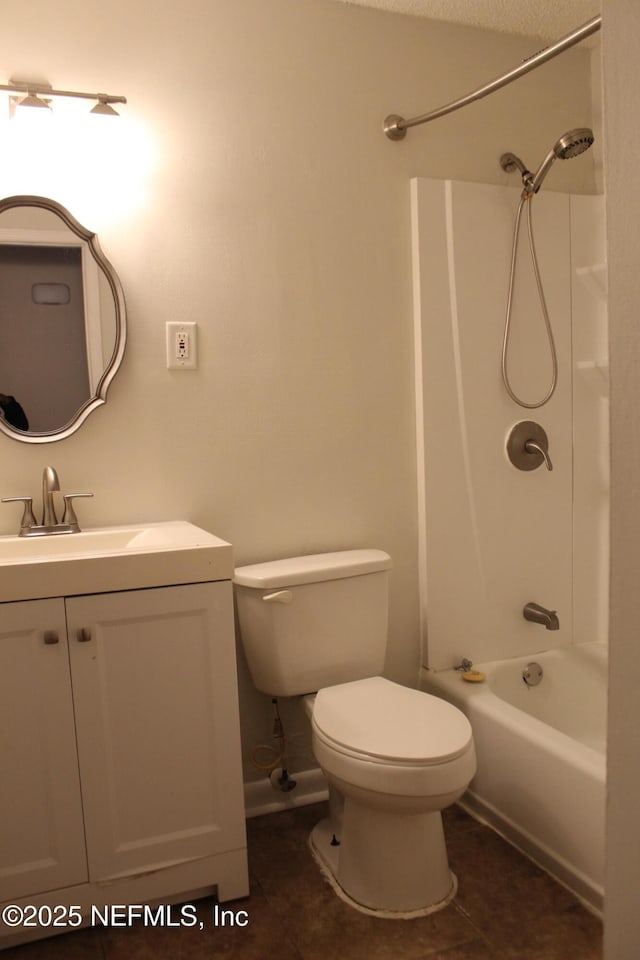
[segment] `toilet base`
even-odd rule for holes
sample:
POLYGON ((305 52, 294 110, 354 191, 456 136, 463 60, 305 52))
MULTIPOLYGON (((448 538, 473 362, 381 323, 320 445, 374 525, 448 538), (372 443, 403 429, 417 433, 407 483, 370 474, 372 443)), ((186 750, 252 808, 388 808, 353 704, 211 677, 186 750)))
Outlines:
POLYGON ((323 873, 339 897, 362 913, 386 918, 407 919, 428 915, 449 905, 457 891, 457 880, 448 865, 440 812, 407 816, 396 816, 367 808, 346 798, 342 825, 329 818, 317 824, 309 838, 311 850, 323 873), (332 842, 334 837, 339 840, 339 846, 332 842))

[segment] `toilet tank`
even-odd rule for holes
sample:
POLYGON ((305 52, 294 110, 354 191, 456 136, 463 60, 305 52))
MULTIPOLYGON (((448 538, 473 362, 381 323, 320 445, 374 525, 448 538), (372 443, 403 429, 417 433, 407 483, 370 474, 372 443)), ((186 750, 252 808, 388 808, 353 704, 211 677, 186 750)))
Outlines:
POLYGON ((234 579, 240 635, 253 682, 257 689, 272 696, 292 696, 316 691, 324 687, 380 674, 383 670, 387 637, 388 607, 388 571, 392 565, 390 556, 381 550, 359 549, 284 559, 235 568, 234 579))

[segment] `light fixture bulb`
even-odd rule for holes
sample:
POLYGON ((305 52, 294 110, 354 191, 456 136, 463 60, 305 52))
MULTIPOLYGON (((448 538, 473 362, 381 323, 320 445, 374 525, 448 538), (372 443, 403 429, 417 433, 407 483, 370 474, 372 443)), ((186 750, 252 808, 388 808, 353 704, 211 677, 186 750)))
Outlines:
POLYGON ((99 100, 89 113, 102 116, 119 116, 118 112, 105 100, 99 100))

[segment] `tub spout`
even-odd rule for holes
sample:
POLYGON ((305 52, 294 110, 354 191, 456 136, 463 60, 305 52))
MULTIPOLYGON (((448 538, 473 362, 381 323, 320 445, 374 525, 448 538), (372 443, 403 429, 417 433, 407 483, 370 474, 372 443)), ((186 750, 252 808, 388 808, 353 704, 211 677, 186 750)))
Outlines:
POLYGON ((542 625, 549 630, 555 630, 559 629, 559 620, 556 611, 549 610, 534 602, 528 602, 523 609, 523 615, 525 619, 542 625))

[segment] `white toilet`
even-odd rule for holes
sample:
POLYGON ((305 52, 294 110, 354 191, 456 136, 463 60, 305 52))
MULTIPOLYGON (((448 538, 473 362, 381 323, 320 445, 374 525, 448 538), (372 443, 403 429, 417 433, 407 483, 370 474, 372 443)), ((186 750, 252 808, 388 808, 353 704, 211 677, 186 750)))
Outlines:
POLYGON ((422 915, 446 905, 456 893, 456 880, 449 869, 440 811, 462 795, 477 770, 470 723, 461 711, 437 697, 396 684, 379 676, 384 664, 387 636, 388 554, 370 548, 286 559, 237 568, 234 576, 240 632, 251 675, 257 689, 272 696, 307 695, 305 704, 311 717, 313 750, 330 786, 330 816, 313 829, 310 846, 337 892, 355 907, 377 914, 400 916, 422 915))

